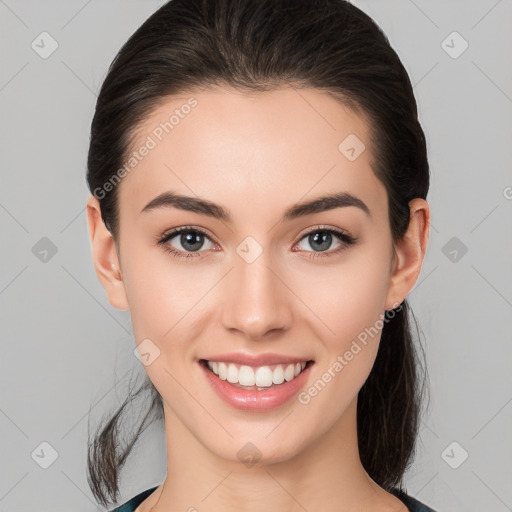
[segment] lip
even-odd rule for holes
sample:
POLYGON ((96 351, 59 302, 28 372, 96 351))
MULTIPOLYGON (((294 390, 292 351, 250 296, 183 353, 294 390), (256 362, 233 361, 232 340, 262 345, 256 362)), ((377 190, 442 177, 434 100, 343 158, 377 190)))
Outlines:
POLYGON ((267 353, 255 355, 248 353, 239 352, 237 353, 229 353, 200 358, 215 362, 225 362, 232 363, 254 367, 274 365, 277 364, 286 364, 306 362, 313 358, 305 357, 301 358, 274 353, 267 353))
MULTIPOLYGON (((292 399, 305 385, 314 362, 310 359, 302 372, 290 381, 261 390, 256 390, 244 389, 234 386, 226 380, 222 380, 218 376, 208 369, 204 360, 199 360, 198 364, 202 371, 207 381, 222 400, 223 400, 229 405, 240 410, 251 412, 259 412, 268 411, 279 407, 292 399)), ((296 362, 305 361, 297 359, 296 362)), ((238 360, 229 362, 238 362, 238 360)))

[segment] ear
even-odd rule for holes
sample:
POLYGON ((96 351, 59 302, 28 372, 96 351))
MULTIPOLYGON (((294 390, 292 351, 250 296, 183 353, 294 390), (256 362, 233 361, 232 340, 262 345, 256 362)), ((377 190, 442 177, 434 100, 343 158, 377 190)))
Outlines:
POLYGON ((410 214, 410 221, 407 230, 402 239, 397 242, 393 262, 393 267, 385 305, 385 309, 392 309, 398 306, 406 297, 414 286, 419 276, 429 240, 430 222, 430 209, 428 204, 424 199, 416 198, 409 202, 410 214))
POLYGON ((124 285, 121 274, 120 265, 114 239, 106 227, 101 217, 101 213, 99 201, 95 196, 91 195, 87 202, 87 220, 94 267, 97 275, 107 294, 108 299, 111 305, 120 310, 128 310, 129 308, 124 285))

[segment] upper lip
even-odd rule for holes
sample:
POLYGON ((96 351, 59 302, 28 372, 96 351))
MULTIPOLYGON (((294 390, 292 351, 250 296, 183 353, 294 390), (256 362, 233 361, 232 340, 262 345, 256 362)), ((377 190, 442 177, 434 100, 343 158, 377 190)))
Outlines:
POLYGON ((273 353, 257 354, 259 355, 244 353, 236 353, 229 353, 209 356, 209 357, 202 358, 209 361, 224 362, 229 362, 237 364, 250 366, 254 367, 278 364, 292 364, 310 361, 310 359, 305 357, 296 357, 273 353))

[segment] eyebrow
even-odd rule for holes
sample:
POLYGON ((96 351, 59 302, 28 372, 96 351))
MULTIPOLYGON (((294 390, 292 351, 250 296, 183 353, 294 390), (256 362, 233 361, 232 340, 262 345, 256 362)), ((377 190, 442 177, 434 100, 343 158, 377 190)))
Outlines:
MULTIPOLYGON (((232 222, 232 217, 229 211, 211 201, 195 197, 184 196, 171 191, 167 191, 152 199, 141 211, 141 213, 163 208, 171 207, 204 215, 228 222, 232 222)), ((298 203, 287 209, 283 217, 282 221, 290 221, 300 217, 333 209, 343 207, 356 207, 362 210, 371 218, 371 213, 366 204, 359 198, 348 192, 340 192, 335 194, 321 196, 315 199, 306 202, 298 203)))

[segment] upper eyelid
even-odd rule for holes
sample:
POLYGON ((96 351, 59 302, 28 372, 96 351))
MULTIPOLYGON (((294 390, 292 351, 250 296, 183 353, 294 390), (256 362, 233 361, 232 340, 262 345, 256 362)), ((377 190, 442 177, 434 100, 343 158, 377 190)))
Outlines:
POLYGON ((183 226, 181 227, 173 228, 165 232, 159 237, 159 241, 167 240, 168 241, 174 238, 180 234, 184 232, 197 232, 206 237, 210 239, 211 242, 217 243, 213 237, 203 228, 199 228, 188 226, 183 226))
MULTIPOLYGON (((220 245, 205 229, 191 226, 181 226, 176 228, 171 229, 162 235, 159 240, 160 242, 165 241, 165 244, 183 232, 197 232, 203 235, 215 244, 220 245)), ((344 229, 331 227, 326 225, 319 225, 309 229, 298 236, 300 236, 296 243, 294 241, 294 246, 312 233, 319 231, 328 231, 333 233, 344 241, 341 237, 344 235, 357 243, 358 237, 353 236, 344 229)))

